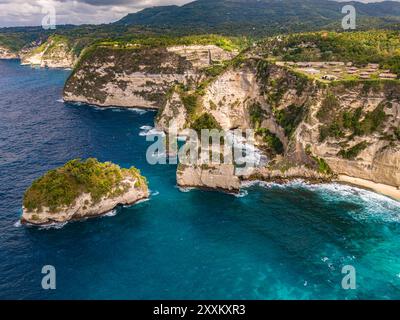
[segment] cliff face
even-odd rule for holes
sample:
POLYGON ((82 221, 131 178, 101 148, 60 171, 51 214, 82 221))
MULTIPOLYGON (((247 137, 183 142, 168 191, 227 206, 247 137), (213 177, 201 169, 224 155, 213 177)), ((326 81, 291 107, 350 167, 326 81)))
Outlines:
POLYGON ((189 166, 180 165, 177 172, 177 182, 180 187, 194 187, 216 189, 235 193, 239 191, 241 185, 239 177, 235 175, 235 166, 227 164, 225 165, 189 166))
POLYGON ((81 102, 103 106, 158 108, 166 103, 166 93, 176 84, 187 85, 185 84, 198 82, 202 76, 200 71, 215 62, 232 58, 233 54, 213 45, 198 46, 145 47, 132 45, 123 48, 106 46, 99 46, 85 56, 67 82, 64 91, 64 100, 72 102, 81 102))
POLYGON ((19 57, 17 53, 12 51, 12 50, 4 46, 0 46, 0 59, 18 59, 18 57, 19 57))
MULTIPOLYGON (((298 119, 296 127, 286 126, 286 133, 290 132, 288 149, 286 153, 287 158, 297 163, 308 163, 310 158, 324 161, 335 174, 352 176, 396 187, 400 185, 400 138, 398 129, 400 125, 400 86, 398 82, 375 81, 357 82, 344 82, 337 84, 323 84, 315 82, 305 81, 301 88, 303 92, 308 92, 306 97, 299 93, 299 87, 282 85, 283 81, 288 78, 284 69, 274 66, 269 68, 270 72, 266 78, 268 92, 275 92, 273 87, 279 86, 281 90, 278 96, 274 95, 272 103, 275 115, 283 127, 289 124, 284 119, 298 119), (296 113, 300 114, 301 119, 297 118, 296 113)), ((299 79, 294 85, 299 85, 299 79)))
POLYGON ((43 67, 54 68, 72 68, 75 64, 78 58, 73 49, 67 40, 61 37, 50 37, 46 42, 38 46, 31 48, 22 50, 19 55, 20 55, 22 65, 31 65, 43 67))
POLYGON ((335 173, 364 179, 396 187, 400 186, 400 85, 382 84, 378 87, 370 88, 360 85, 349 88, 342 86, 324 90, 318 93, 319 99, 312 105, 307 119, 300 125, 295 134, 296 148, 307 148, 313 154, 324 159, 335 173), (325 109, 328 104, 328 99, 333 105, 334 109, 326 113, 325 109))
MULTIPOLYGON (((312 181, 329 179, 333 174, 346 175, 396 187, 400 186, 400 84, 395 81, 371 81, 363 82, 323 83, 311 80, 286 68, 261 60, 255 64, 248 62, 238 68, 232 68, 220 75, 208 86, 201 100, 202 106, 198 113, 211 113, 224 130, 239 128, 252 128, 256 130, 258 147, 268 155, 268 164, 260 168, 256 168, 252 175, 240 179, 284 180, 294 178, 304 178, 312 181), (278 138, 282 147, 280 153, 274 142, 278 138)), ((213 177, 208 170, 201 170, 202 163, 192 167, 182 167, 178 175, 178 183, 182 185, 201 184, 196 177, 200 177, 203 187, 213 187, 213 183, 206 176, 213 177), (193 178, 199 183, 192 183, 193 178)), ((179 128, 189 127, 191 123, 180 121, 179 128)), ((175 99, 175 106, 183 105, 175 99)), ((160 123, 165 120, 161 115, 160 123)), ((237 186, 235 180, 231 186, 237 186)), ((228 175, 227 181, 231 180, 228 175)))
POLYGON ((157 120, 157 127, 161 130, 168 131, 170 127, 175 127, 180 133, 184 133, 186 128, 190 127, 192 122, 202 114, 209 114, 215 119, 223 130, 228 130, 240 128, 242 129, 251 128, 251 122, 249 111, 252 105, 257 104, 265 105, 264 98, 260 94, 260 90, 257 78, 257 71, 254 63, 250 62, 237 67, 228 68, 216 77, 206 77, 200 82, 201 90, 193 90, 193 88, 183 91, 179 87, 168 98, 166 103, 159 113, 157 120), (191 105, 187 102, 188 98, 196 99, 196 105, 191 105))
POLYGON ((82 60, 66 84, 64 95, 66 101, 76 101, 105 106, 142 107, 159 108, 156 123, 157 128, 167 132, 173 127, 183 136, 187 128, 199 129, 199 124, 227 130, 252 128, 256 134, 256 145, 267 158, 267 162, 255 169, 251 175, 237 177, 235 166, 209 166, 199 163, 192 166, 181 166, 177 175, 178 184, 182 186, 237 190, 241 180, 263 179, 268 180, 303 178, 313 181, 329 180, 336 175, 345 175, 395 187, 400 186, 400 86, 398 81, 373 80, 363 81, 318 81, 285 66, 261 58, 259 54, 250 50, 232 59, 234 55, 215 46, 123 47, 99 46, 82 60))

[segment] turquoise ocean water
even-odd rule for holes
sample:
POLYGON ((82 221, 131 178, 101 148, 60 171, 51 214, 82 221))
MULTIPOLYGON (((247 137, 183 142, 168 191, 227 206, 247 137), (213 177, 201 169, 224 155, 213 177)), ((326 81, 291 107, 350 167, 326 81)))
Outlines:
POLYGON ((197 191, 182 192, 176 187, 175 166, 166 165, 152 166, 146 163, 146 148, 150 144, 142 134, 144 126, 153 126, 155 113, 149 111, 112 109, 102 110, 98 108, 65 104, 61 100, 62 88, 69 71, 38 69, 19 66, 18 61, 0 61, 0 299, 14 298, 21 299, 391 299, 400 298, 400 204, 383 196, 351 187, 332 184, 315 186, 297 182, 284 186, 269 184, 247 186, 239 197, 215 192, 197 191), (102 161, 112 161, 124 167, 137 166, 149 180, 152 196, 150 200, 130 208, 119 209, 115 215, 82 222, 74 222, 60 228, 43 229, 22 227, 17 222, 20 215, 23 192, 35 178, 73 158, 95 157, 102 161), (41 289, 41 270, 43 265, 54 265, 57 271, 57 290, 49 291, 41 289), (355 266, 357 273, 357 290, 349 291, 341 289, 342 269, 346 265, 355 266))

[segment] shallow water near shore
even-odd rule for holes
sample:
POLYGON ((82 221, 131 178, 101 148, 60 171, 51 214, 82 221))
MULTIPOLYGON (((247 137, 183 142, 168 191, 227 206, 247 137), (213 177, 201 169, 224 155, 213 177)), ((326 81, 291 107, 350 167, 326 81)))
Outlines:
POLYGON ((155 111, 104 109, 62 103, 62 86, 70 71, 37 69, 19 65, 17 61, 0 61, 0 298, 35 299, 400 299, 400 203, 372 192, 338 184, 309 185, 298 181, 283 186, 275 184, 249 184, 239 196, 195 190, 180 191, 176 186, 175 165, 150 166, 146 161, 147 141, 142 129, 154 126, 155 111), (95 157, 102 161, 112 161, 124 167, 136 165, 148 179, 152 195, 150 200, 131 207, 121 208, 103 217, 50 228, 28 228, 18 224, 23 193, 32 181, 47 171, 77 157, 95 157), (41 289, 41 270, 44 265, 54 265, 57 272, 57 290, 49 291, 41 289), (352 264, 357 270, 357 290, 346 291, 341 288, 342 268, 352 264))

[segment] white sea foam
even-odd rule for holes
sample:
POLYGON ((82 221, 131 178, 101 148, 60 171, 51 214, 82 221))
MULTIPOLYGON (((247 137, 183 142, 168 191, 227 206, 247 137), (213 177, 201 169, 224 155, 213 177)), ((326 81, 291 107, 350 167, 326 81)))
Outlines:
POLYGON ((143 130, 139 133, 139 136, 165 136, 165 133, 162 131, 158 130, 153 127, 149 126, 143 126, 139 129, 143 130))
POLYGON ((104 214, 103 217, 115 217, 117 214, 117 210, 115 209, 113 210, 112 210, 104 214))
POLYGON ((41 226, 37 229, 41 230, 45 230, 56 229, 58 230, 61 229, 67 225, 68 223, 69 222, 64 222, 62 223, 52 223, 47 225, 41 226))
POLYGON ((150 201, 149 197, 148 199, 143 199, 138 201, 133 205, 131 206, 142 204, 147 202, 150 201))
POLYGON ((149 110, 137 108, 128 108, 124 110, 130 111, 136 113, 140 115, 146 114, 149 110))
POLYGON ((114 112, 119 112, 128 111, 136 113, 140 115, 142 115, 148 112, 148 110, 138 108, 134 108, 118 107, 108 107, 104 108, 100 108, 103 110, 106 109, 110 109, 114 112))
POLYGON ((185 193, 187 193, 195 189, 196 188, 190 187, 180 187, 178 186, 179 191, 185 193))
MULTIPOLYGON (((124 107, 110 106, 104 107, 92 104, 80 102, 70 102, 70 104, 77 106, 87 106, 94 109, 98 111, 110 110, 114 112, 118 112, 127 111, 136 113, 140 115, 142 115, 148 112, 150 110, 138 108, 128 108, 124 107)), ((60 99, 56 101, 62 103, 66 102, 62 99, 60 99)))
POLYGON ((102 107, 92 104, 80 102, 68 102, 68 104, 75 106, 82 107, 80 106, 84 106, 89 107, 97 111, 100 111, 105 109, 106 108, 102 107))
POLYGON ((69 102, 69 104, 78 106, 82 106, 84 104, 80 102, 69 102))
POLYGON ((242 188, 238 194, 234 194, 234 196, 238 198, 242 198, 248 196, 248 192, 247 190, 243 190, 242 188))
POLYGON ((161 193, 158 191, 152 191, 151 194, 151 196, 157 196, 161 193))
POLYGON ((21 221, 19 220, 14 223, 14 227, 18 228, 22 226, 21 221))
POLYGON ((289 188, 310 190, 316 193, 325 201, 329 203, 335 203, 342 198, 345 201, 354 204, 356 208, 361 206, 362 210, 348 211, 356 220, 368 220, 375 219, 388 222, 400 222, 400 202, 399 202, 388 197, 371 191, 353 186, 346 185, 338 183, 311 184, 301 180, 294 180, 284 184, 282 184, 271 182, 264 182, 260 181, 246 182, 242 184, 242 188, 248 188, 255 185, 268 189, 289 189, 289 188))
POLYGON ((62 99, 58 99, 57 102, 62 103, 64 103, 64 99, 60 98, 62 99))

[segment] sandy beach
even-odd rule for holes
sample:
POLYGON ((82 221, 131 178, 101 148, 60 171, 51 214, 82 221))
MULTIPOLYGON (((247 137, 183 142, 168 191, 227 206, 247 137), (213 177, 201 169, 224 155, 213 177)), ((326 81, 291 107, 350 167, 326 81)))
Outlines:
POLYGON ((400 201, 400 190, 395 187, 383 184, 376 183, 368 180, 357 178, 352 177, 344 175, 339 175, 337 181, 340 182, 346 183, 357 186, 372 190, 376 192, 387 196, 398 201, 400 201))

